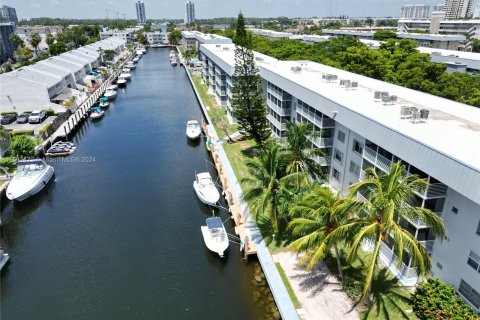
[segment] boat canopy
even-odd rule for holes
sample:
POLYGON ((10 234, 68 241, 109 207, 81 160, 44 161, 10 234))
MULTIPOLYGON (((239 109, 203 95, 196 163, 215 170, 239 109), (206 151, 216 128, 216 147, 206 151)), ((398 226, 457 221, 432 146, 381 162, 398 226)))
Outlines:
POLYGON ((198 173, 197 176, 198 180, 206 179, 211 180, 211 176, 210 176, 209 172, 201 172, 203 173, 198 173))
POLYGON ((101 108, 97 106, 98 107, 93 107, 89 109, 92 111, 100 111, 101 109, 101 108))
POLYGON ((214 217, 206 219, 206 222, 209 229, 223 229, 223 225, 222 221, 220 217, 214 217))
POLYGON ((105 102, 109 100, 108 99, 107 97, 102 97, 98 100, 105 102))

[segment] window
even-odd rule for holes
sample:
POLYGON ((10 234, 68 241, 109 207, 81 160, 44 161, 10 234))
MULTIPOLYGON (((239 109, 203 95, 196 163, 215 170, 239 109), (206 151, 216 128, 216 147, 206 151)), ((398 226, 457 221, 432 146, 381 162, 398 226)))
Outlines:
POLYGON ((339 141, 344 142, 345 140, 345 133, 343 131, 339 130, 338 131, 337 137, 339 141))
POLYGON ((458 208, 454 207, 452 207, 451 211, 456 214, 458 214, 458 208))
POLYGON ((338 181, 340 180, 340 172, 334 168, 333 167, 332 176, 332 177, 338 181))
POLYGON ((479 236, 480 234, 480 220, 477 228, 477 232, 476 232, 479 236))
POLYGON ((477 308, 480 308, 480 294, 476 291, 468 284, 462 279, 459 287, 458 292, 474 306, 477 308))
POLYGON ((334 156, 335 160, 336 160, 340 163, 342 163, 343 155, 344 154, 340 151, 336 149, 334 151, 334 156))
POLYGON ((358 154, 362 155, 363 151, 363 144, 354 139, 353 142, 353 151, 357 152, 358 154))
POLYGON ((354 175, 358 177, 360 172, 360 166, 354 162, 352 161, 351 160, 350 165, 349 172, 353 173, 354 175))
POLYGON ((479 272, 480 272, 480 256, 475 253, 476 252, 470 251, 470 254, 468 258, 467 263, 469 265, 474 269, 479 272))

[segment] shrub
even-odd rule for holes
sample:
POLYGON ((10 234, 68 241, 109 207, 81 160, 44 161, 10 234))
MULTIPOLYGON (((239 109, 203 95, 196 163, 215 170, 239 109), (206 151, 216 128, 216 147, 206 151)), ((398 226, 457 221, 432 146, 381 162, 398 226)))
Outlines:
POLYGON ((52 126, 52 123, 50 123, 44 126, 44 127, 39 130, 39 132, 40 134, 44 132, 49 130, 52 126))
POLYGON ((0 115, 3 115, 1 116, 6 115, 13 114, 18 115, 17 112, 9 111, 11 112, 1 112, 0 115))
POLYGON ((55 111, 52 109, 48 109, 46 110, 45 111, 47 116, 53 116, 55 115, 55 111))
POLYGON ((19 135, 14 137, 11 146, 10 150, 13 157, 17 159, 30 159, 35 157, 35 151, 36 141, 32 137, 25 135, 19 135))
MULTIPOLYGON (((15 169, 16 168, 15 163, 15 159, 11 157, 2 157, 4 158, 0 158, 0 167, 6 168, 9 172, 13 172, 15 169)), ((0 175, 3 175, 3 171, 0 171, 0 175)))
POLYGON ((464 320, 478 320, 480 317, 474 314, 473 310, 464 302, 462 298, 457 295, 453 286, 447 285, 438 279, 436 278, 429 278, 424 282, 417 286, 416 290, 413 296, 413 309, 417 317, 422 320, 436 320, 441 319, 464 320))
POLYGON ((19 130, 17 131, 13 131, 10 133, 12 137, 12 138, 18 136, 23 135, 34 136, 34 130, 19 130))

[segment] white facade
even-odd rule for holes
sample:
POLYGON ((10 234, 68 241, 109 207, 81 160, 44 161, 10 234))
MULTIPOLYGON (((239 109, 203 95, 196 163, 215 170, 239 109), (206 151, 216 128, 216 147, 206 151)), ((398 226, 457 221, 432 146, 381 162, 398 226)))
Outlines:
POLYGON ((425 4, 407 4, 403 6, 402 5, 400 18, 403 19, 427 19, 429 16, 430 6, 425 4))
MULTIPOLYGON (((480 160, 478 151, 480 147, 480 109, 384 82, 308 61, 280 61, 256 52, 255 60, 264 82, 266 103, 269 109, 268 117, 274 135, 281 137, 286 133, 286 121, 309 122, 323 135, 312 141, 314 147, 323 149, 328 159, 317 159, 328 174, 330 185, 344 193, 350 184, 364 179, 364 169, 372 167, 381 172, 388 170, 392 163, 400 160, 405 164, 407 172, 427 178, 430 184, 425 192, 415 194, 412 204, 430 209, 443 218, 448 231, 448 240, 433 239, 428 227, 414 220, 403 222, 404 226, 432 253, 433 274, 456 288, 478 312, 480 296, 479 258, 480 254, 480 160), (401 106, 414 107, 424 113, 424 120, 420 121, 400 117, 401 106), (374 91, 384 91, 397 97, 396 102, 377 102, 374 98, 374 91)), ((233 45, 201 45, 200 52, 204 67, 204 81, 209 85, 209 89, 230 111, 231 85, 235 62, 233 45)), ((381 258, 404 283, 412 285, 417 281, 416 270, 411 267, 407 256, 399 270, 391 263, 395 258, 387 241, 381 246, 381 258)))
POLYGON ((184 48, 188 51, 194 49, 198 51, 200 45, 205 44, 231 44, 232 40, 229 38, 215 34, 205 34, 201 32, 195 31, 181 31, 182 37, 181 43, 184 48))
POLYGON ((446 14, 446 19, 456 19, 469 18, 472 16, 473 4, 474 0, 445 0, 443 9, 446 14))
POLYGON ((113 37, 118 38, 124 41, 128 44, 133 42, 134 40, 134 32, 127 30, 121 30, 114 29, 110 30, 103 30, 100 34, 100 40, 104 40, 113 37))
POLYGON ((162 32, 146 32, 145 34, 147 38, 149 44, 163 44, 167 41, 168 43, 168 37, 166 33, 162 32))
POLYGON ((185 23, 188 24, 195 22, 195 6, 193 2, 189 1, 185 3, 186 8, 186 12, 185 23))
POLYGON ((143 24, 142 25, 146 23, 145 5, 143 1, 143 0, 142 1, 138 1, 135 3, 136 9, 137 21, 138 19, 139 24, 143 24))

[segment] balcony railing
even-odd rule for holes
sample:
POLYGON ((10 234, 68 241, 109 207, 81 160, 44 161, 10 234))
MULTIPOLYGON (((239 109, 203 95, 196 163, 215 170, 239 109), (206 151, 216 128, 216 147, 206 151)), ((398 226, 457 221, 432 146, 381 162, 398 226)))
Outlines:
POLYGON ((383 171, 388 172, 392 164, 392 161, 386 158, 372 149, 367 146, 364 146, 363 151, 363 157, 371 162, 383 171))
POLYGON ((417 268, 413 268, 409 267, 402 262, 400 268, 397 267, 397 258, 391 249, 383 242, 382 242, 380 246, 380 253, 382 254, 386 261, 383 262, 388 265, 392 265, 396 267, 401 274, 403 276, 407 279, 417 278, 418 277, 417 272, 417 268))
POLYGON ((285 123, 279 121, 274 117, 268 113, 267 118, 273 125, 279 129, 279 130, 284 131, 286 130, 286 123, 285 123))
POLYGON ((314 144, 318 147, 331 147, 333 144, 333 138, 322 138, 321 137, 317 138, 311 139, 314 144))
POLYGON ((419 241, 420 244, 426 249, 429 254, 432 254, 433 250, 434 242, 434 240, 427 240, 425 241, 419 241))

